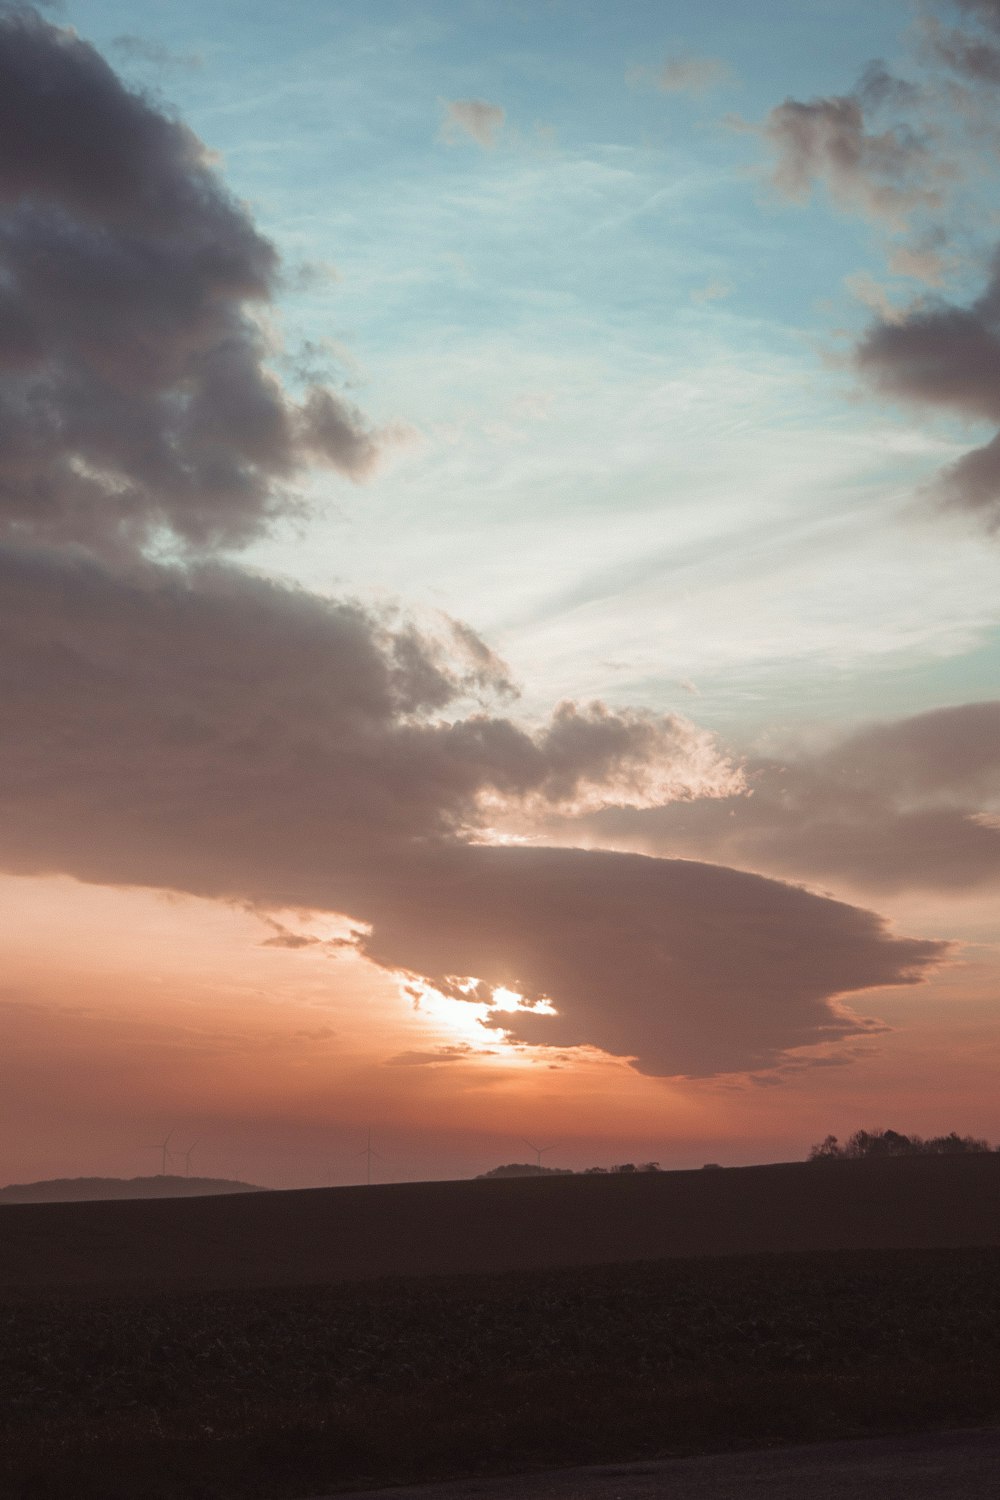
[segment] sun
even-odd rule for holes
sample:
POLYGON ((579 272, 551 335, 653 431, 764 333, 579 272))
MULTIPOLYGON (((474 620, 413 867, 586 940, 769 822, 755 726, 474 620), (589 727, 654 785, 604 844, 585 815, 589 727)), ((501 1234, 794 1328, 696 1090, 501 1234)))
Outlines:
POLYGON ((526 1012, 554 1016, 559 1013, 547 997, 531 1002, 516 989, 506 985, 491 986, 474 976, 445 976, 446 991, 422 977, 401 970, 396 976, 402 992, 427 1021, 446 1030, 450 1040, 467 1044, 471 1048, 470 1059, 479 1054, 495 1062, 498 1055, 510 1063, 529 1063, 540 1049, 512 1040, 497 1021, 498 1013, 526 1012))

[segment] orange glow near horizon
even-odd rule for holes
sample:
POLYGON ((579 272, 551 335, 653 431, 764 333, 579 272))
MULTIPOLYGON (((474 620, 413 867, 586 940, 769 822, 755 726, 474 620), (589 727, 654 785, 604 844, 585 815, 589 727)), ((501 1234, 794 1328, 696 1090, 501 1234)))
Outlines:
MULTIPOLYGON (((4 987, 0 1000, 6 1079, 2 1105, 8 1150, 5 1180, 101 1174, 129 1177, 158 1169, 155 1146, 175 1126, 180 1150, 201 1136, 195 1165, 203 1175, 240 1176, 277 1187, 357 1180, 352 1153, 370 1123, 385 1150, 387 1177, 463 1176, 524 1156, 521 1133, 559 1142, 551 1164, 576 1166, 655 1158, 664 1166, 800 1158, 813 1140, 879 1123, 929 1134, 953 1128, 994 1137, 997 1133, 994 1092, 1000 1033, 994 1019, 997 955, 984 949, 923 987, 865 997, 862 1009, 883 1015, 891 1027, 841 1067, 802 1066, 768 1088, 742 1078, 667 1080, 642 1076, 622 1060, 588 1048, 564 1050, 510 1043, 490 1019, 525 1008, 518 991, 497 987, 486 1001, 444 995, 424 981, 383 971, 365 959, 350 941, 359 924, 324 912, 268 912, 149 890, 93 887, 63 877, 2 877, 4 987)), ((449 979, 472 992, 475 979, 449 979)))

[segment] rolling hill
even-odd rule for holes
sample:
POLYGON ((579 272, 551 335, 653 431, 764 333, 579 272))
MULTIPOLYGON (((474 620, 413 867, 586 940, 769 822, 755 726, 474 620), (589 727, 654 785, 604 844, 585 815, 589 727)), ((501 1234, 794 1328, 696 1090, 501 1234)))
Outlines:
POLYGON ((48 1203, 198 1197, 267 1191, 254 1185, 234 1180, 160 1174, 129 1179, 97 1177, 87 1177, 45 1180, 24 1184, 12 1184, 0 1189, 0 1203, 48 1203))

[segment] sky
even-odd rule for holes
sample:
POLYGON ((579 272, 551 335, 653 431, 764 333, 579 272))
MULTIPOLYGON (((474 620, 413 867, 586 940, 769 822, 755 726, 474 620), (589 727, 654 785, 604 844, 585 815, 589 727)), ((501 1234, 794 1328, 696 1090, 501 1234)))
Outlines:
POLYGON ((167 1137, 172 1168, 290 1188, 365 1180, 370 1130, 378 1181, 464 1176, 534 1155, 566 1167, 656 1159, 664 1168, 799 1159, 822 1137, 875 1127, 999 1137, 1000 882, 1000 17, 999 0, 762 0, 762 4, 482 0, 164 3, 68 0, 57 8, 0 7, 0 1037, 3 1181, 158 1171, 167 1137))

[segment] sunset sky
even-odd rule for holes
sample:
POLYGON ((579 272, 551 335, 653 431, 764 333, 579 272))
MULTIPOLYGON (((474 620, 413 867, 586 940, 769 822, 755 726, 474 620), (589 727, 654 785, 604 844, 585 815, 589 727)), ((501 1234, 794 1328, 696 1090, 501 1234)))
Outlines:
POLYGON ((796 1159, 821 1137, 873 1126, 1000 1137, 1000 0, 705 0, 297 0, 280 7, 251 0, 69 0, 41 11, 0 5, 0 1036, 3 1181, 157 1172, 168 1132, 177 1169, 231 1176, 279 1187, 362 1181, 370 1129, 379 1181, 471 1175, 549 1145, 546 1163, 571 1167, 655 1158, 665 1167, 796 1159))

